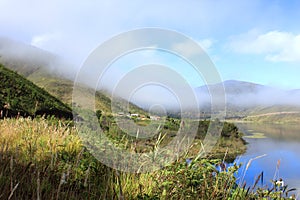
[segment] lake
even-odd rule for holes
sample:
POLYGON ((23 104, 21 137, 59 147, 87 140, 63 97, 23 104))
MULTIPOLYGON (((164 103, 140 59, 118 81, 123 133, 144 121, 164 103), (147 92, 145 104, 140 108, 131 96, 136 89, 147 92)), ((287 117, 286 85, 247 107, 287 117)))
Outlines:
POLYGON ((239 157, 234 161, 238 163, 243 163, 242 167, 239 171, 239 177, 242 179, 247 163, 252 159, 249 167, 245 174, 244 179, 249 186, 253 184, 257 176, 263 171, 264 173, 264 185, 271 185, 271 180, 283 178, 285 184, 289 186, 288 188, 296 188, 297 190, 295 194, 300 193, 300 125, 274 124, 265 124, 243 123, 235 123, 239 128, 239 130, 245 134, 245 140, 249 143, 247 146, 248 148, 246 153, 239 157), (256 157, 260 158, 255 159, 256 157))

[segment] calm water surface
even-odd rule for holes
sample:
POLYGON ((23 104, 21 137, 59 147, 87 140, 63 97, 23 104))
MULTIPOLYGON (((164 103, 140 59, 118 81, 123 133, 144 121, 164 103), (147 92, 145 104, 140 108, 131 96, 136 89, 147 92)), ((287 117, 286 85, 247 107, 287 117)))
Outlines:
MULTIPOLYGON (((263 170, 264 174, 264 185, 268 184, 271 185, 270 179, 271 180, 282 178, 287 186, 290 188, 295 188, 298 190, 294 193, 300 193, 300 125, 272 124, 235 123, 245 135, 245 140, 249 143, 247 151, 243 156, 236 158, 236 162, 244 164, 239 172, 240 182, 244 174, 247 163, 252 159, 253 159, 249 167, 245 174, 244 180, 249 185, 253 185, 255 179, 263 170), (248 138, 252 135, 265 136, 265 138, 248 138), (254 159, 259 156, 264 156, 259 158, 254 159)), ((300 198, 299 194, 297 198, 300 198)))

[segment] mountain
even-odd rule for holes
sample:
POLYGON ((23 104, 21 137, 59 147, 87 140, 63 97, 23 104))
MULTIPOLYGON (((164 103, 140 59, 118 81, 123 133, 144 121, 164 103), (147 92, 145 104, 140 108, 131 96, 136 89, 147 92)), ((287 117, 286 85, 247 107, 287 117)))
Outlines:
MULTIPOLYGON (((41 88, 45 90, 58 99, 70 106, 72 105, 72 98, 75 74, 77 72, 70 70, 71 66, 66 66, 66 63, 61 62, 59 58, 51 53, 33 46, 14 41, 9 39, 0 37, 0 63, 3 63, 8 68, 25 77, 41 88), (68 72, 65 71, 69 68, 68 72)), ((95 96, 95 108, 100 110, 104 113, 111 114, 111 98, 106 91, 96 91, 95 96)), ((133 113, 147 114, 144 110, 133 104, 129 104, 130 110, 133 113)), ((89 95, 93 95, 94 91, 88 86, 82 85, 82 89, 89 95)))
POLYGON ((219 83, 212 85, 206 85, 196 88, 196 92, 197 91, 201 93, 208 93, 210 88, 212 93, 220 93, 220 90, 224 87, 226 95, 235 95, 253 93, 253 94, 257 93, 266 87, 266 86, 261 85, 259 84, 242 81, 232 80, 228 80, 221 83, 219 83))
POLYGON ((0 77, 1 81, 0 90, 0 103, 1 117, 11 117, 19 115, 25 116, 29 116, 44 115, 51 116, 53 115, 60 118, 72 119, 73 116, 71 108, 67 106, 59 100, 51 95, 47 92, 41 88, 37 86, 30 81, 15 72, 12 71, 0 64, 0 77))
POLYGON ((227 113, 227 118, 243 118, 249 116, 253 116, 253 120, 255 115, 261 118, 268 116, 270 120, 276 116, 276 121, 279 115, 286 116, 292 114, 294 115, 300 111, 300 90, 289 90, 287 91, 259 84, 249 82, 233 80, 228 80, 221 83, 218 83, 214 85, 204 86, 199 87, 195 89, 197 95, 200 100, 200 104, 204 110, 210 110, 210 93, 217 96, 222 94, 221 91, 225 92, 225 96, 227 113))

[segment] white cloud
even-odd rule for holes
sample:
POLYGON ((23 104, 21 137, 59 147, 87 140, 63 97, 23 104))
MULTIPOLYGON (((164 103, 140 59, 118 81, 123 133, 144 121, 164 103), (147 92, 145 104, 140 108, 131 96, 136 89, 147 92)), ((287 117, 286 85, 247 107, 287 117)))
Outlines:
POLYGON ((171 48, 172 48, 172 50, 186 56, 188 58, 199 55, 203 51, 207 53, 207 52, 211 50, 212 44, 213 46, 214 41, 210 39, 205 39, 196 41, 200 46, 202 51, 200 51, 199 52, 200 48, 197 48, 199 47, 195 45, 195 43, 189 40, 187 40, 183 42, 173 44, 171 48))
POLYGON ((57 40, 61 38, 61 35, 57 33, 46 33, 48 34, 37 35, 33 37, 31 41, 31 45, 42 48, 44 48, 47 44, 52 42, 53 40, 57 40))
POLYGON ((207 52, 211 50, 212 47, 215 42, 214 40, 210 39, 205 39, 198 41, 198 42, 203 49, 207 52))
POLYGON ((181 55, 183 55, 187 57, 187 58, 195 56, 199 53, 199 49, 194 43, 189 40, 186 40, 186 41, 178 43, 174 43, 171 48, 172 48, 173 51, 179 53, 181 55))
POLYGON ((247 33, 237 36, 232 37, 228 47, 235 52, 239 53, 248 54, 259 54, 264 55, 265 59, 269 61, 276 62, 289 62, 300 61, 300 34, 297 35, 289 32, 271 31, 260 35, 257 31, 253 30, 247 33))

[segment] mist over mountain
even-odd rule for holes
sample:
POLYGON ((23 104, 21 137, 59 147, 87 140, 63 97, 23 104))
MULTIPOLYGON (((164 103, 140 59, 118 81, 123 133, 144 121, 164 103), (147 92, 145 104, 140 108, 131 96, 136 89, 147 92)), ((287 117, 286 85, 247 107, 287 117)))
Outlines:
POLYGON ((209 99, 204 98, 208 96, 213 95, 219 96, 219 92, 218 90, 224 86, 225 93, 226 97, 226 104, 239 107, 265 106, 283 105, 300 106, 300 90, 283 90, 268 86, 258 84, 254 83, 234 80, 228 80, 221 83, 214 85, 210 86, 210 92, 207 86, 202 86, 195 89, 195 90, 200 100, 202 96, 203 102, 208 103, 209 99))
POLYGON ((8 38, 0 37, 0 62, 8 66, 13 70, 21 74, 26 77, 27 77, 36 72, 36 71, 49 73, 58 76, 64 77, 72 80, 75 78, 76 72, 73 67, 61 58, 60 57, 42 49, 35 47, 31 45, 12 40, 8 38))
MULTIPOLYGON (((273 87, 263 85, 249 82, 234 80, 229 80, 213 85, 204 85, 194 89, 194 93, 199 104, 199 109, 202 114, 202 117, 208 116, 213 112, 221 112, 226 108, 226 117, 242 117, 259 114, 289 112, 300 111, 300 90, 284 90, 273 87), (214 104, 212 107, 212 98, 214 98, 214 104)), ((188 101, 184 104, 177 104, 177 106, 170 106, 174 104, 172 100, 169 96, 169 102, 165 101, 160 102, 170 113, 189 112, 193 117, 198 115, 194 115, 196 111, 195 109, 184 105, 188 105, 188 101), (180 106, 183 106, 183 110, 180 110, 180 106)), ((138 105, 146 109, 150 108, 152 101, 149 93, 148 101, 142 102, 142 98, 138 103, 138 105)), ((165 99, 163 94, 159 95, 155 95, 159 98, 165 99)), ((185 98, 189 98, 187 95, 185 98)))
POLYGON ((300 90, 284 90, 272 87, 254 83, 242 81, 232 80, 228 80, 221 83, 214 85, 206 86, 202 86, 195 89, 195 93, 196 93, 199 100, 200 108, 208 113, 211 108, 211 104, 210 99, 211 95, 215 95, 217 99, 220 94, 220 87, 225 91, 227 117, 243 117, 251 115, 263 114, 270 113, 289 113, 297 111, 300 111, 300 90))
MULTIPOLYGON (((176 79, 167 74, 161 73, 162 80, 169 78, 172 86, 177 91, 172 91, 165 87, 147 85, 141 88, 130 96, 127 100, 148 111, 155 108, 169 112, 181 112, 182 110, 193 113, 194 107, 191 107, 194 94, 197 99, 201 112, 208 113, 212 112, 211 101, 213 96, 216 107, 221 109, 226 106, 227 116, 243 116, 273 112, 300 111, 300 89, 292 90, 284 90, 264 85, 249 82, 233 80, 229 80, 213 85, 205 85, 192 89, 193 95, 189 92, 181 85, 178 76, 176 79)), ((66 99, 66 102, 71 102, 72 85, 76 75, 77 71, 75 66, 70 66, 56 55, 33 46, 0 37, 0 63, 4 64, 11 69, 28 78, 39 85, 61 98, 66 99), (63 88, 71 88, 66 98, 66 90, 63 88), (45 85, 45 77, 47 80, 45 85)), ((128 84, 120 88, 120 94, 113 94, 127 97, 128 84)), ((118 80, 109 80, 108 85, 118 84, 118 80)), ((158 74, 154 71, 147 75, 156 78, 158 74)), ((112 97, 112 91, 107 88, 100 88, 107 91, 112 97)), ((89 85, 89 79, 87 76, 85 84, 89 85)), ((145 77, 141 76, 136 78, 142 79, 145 77)), ((112 74, 109 76, 117 76, 117 74, 112 74)), ((133 76, 130 80, 136 79, 133 76)))

